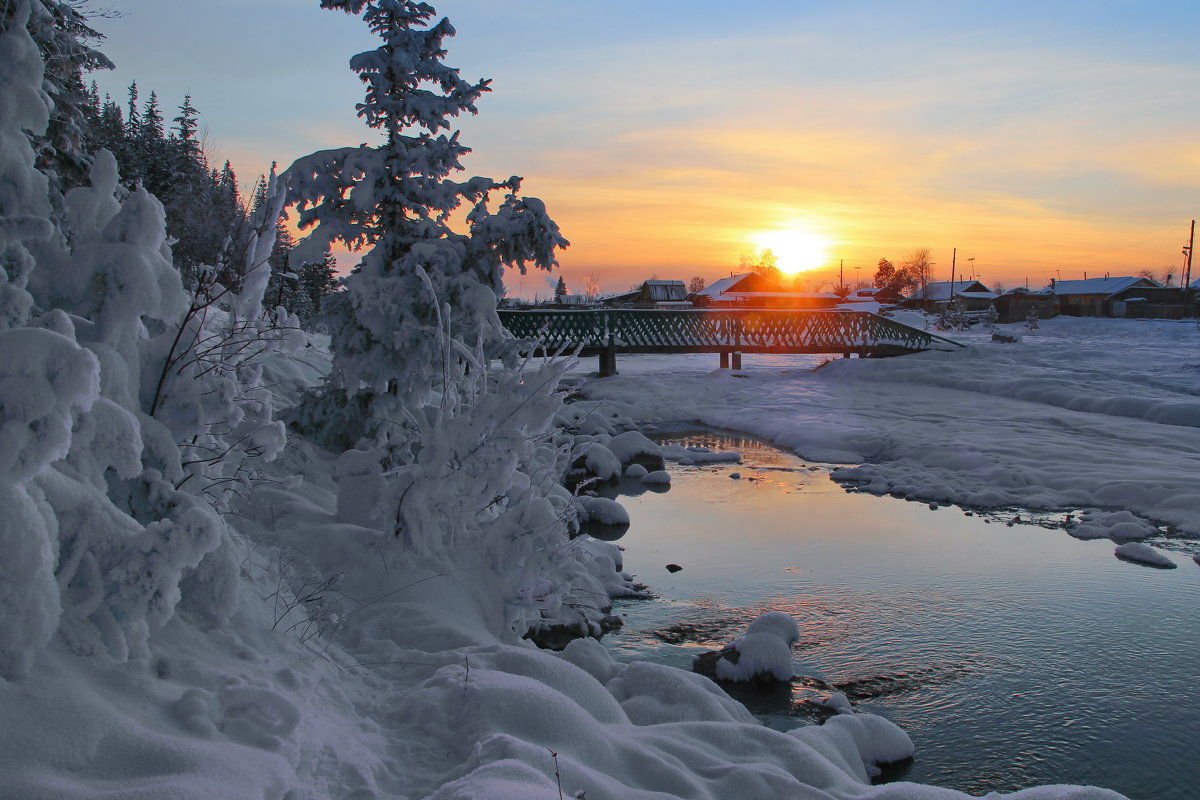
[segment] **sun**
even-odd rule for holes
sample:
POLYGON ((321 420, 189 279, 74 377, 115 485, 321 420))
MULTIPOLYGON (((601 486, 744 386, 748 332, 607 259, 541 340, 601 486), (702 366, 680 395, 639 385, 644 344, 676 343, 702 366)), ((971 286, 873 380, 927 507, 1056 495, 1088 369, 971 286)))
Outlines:
POLYGON ((777 266, 784 274, 793 274, 818 268, 824 265, 829 258, 830 242, 819 236, 799 229, 783 229, 759 233, 755 237, 756 246, 761 250, 771 250, 777 260, 777 266))

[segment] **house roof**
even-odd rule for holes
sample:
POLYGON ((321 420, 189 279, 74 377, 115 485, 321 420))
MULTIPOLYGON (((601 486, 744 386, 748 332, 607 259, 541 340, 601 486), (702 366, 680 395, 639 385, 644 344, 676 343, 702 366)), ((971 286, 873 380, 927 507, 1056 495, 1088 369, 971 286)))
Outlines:
POLYGON ((749 299, 764 298, 794 298, 817 299, 839 299, 839 295, 830 293, 810 292, 750 292, 735 291, 723 293, 726 298, 732 297, 749 299))
POLYGON ((717 300, 724 294, 730 293, 737 294, 745 294, 749 291, 736 291, 735 287, 744 282, 759 287, 770 287, 770 291, 782 291, 782 287, 754 272, 748 272, 735 275, 715 281, 697 294, 717 300))
POLYGON ((714 298, 718 298, 725 290, 730 288, 747 277, 750 273, 744 273, 720 279, 708 285, 697 294, 714 298))
POLYGON ((644 290, 650 299, 656 301, 684 301, 687 295, 686 286, 682 280, 671 280, 651 279, 644 282, 643 286, 644 290))
POLYGON ((1060 296, 1067 295, 1101 295, 1108 296, 1136 285, 1140 285, 1149 287, 1160 286, 1156 281, 1140 276, 1121 276, 1117 277, 1095 278, 1076 280, 1057 281, 1052 286, 1054 293, 1060 296))
POLYGON ((952 298, 951 288, 953 287, 953 296, 975 299, 994 299, 997 295, 980 282, 973 281, 935 282, 928 283, 923 290, 919 289, 911 295, 910 299, 937 301, 946 301, 952 298))

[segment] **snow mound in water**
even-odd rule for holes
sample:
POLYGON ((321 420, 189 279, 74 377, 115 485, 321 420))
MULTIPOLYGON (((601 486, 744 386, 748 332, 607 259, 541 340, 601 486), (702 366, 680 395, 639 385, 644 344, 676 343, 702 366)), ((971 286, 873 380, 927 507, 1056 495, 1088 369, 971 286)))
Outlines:
POLYGON ((1160 533, 1157 528, 1129 511, 1105 512, 1094 510, 1082 512, 1080 524, 1068 530, 1075 538, 1088 539, 1109 538, 1127 540, 1142 539, 1160 533))
POLYGON ((603 525, 627 525, 631 522, 627 510, 617 501, 601 497, 580 496, 578 500, 580 506, 586 514, 586 518, 579 520, 583 522, 591 522, 603 525))
POLYGON ((799 628, 793 616, 785 612, 779 611, 769 611, 759 615, 747 628, 747 634, 764 633, 773 635, 783 640, 790 646, 800 642, 799 628))
POLYGON ((671 476, 666 470, 658 470, 653 472, 650 472, 641 478, 641 483, 649 485, 667 486, 671 484, 671 476))
POLYGON ((767 680, 788 681, 793 675, 791 646, 799 641, 799 631, 795 620, 785 612, 774 611, 762 614, 748 626, 746 633, 719 651, 712 651, 696 657, 693 662, 693 670, 722 680, 737 682, 755 682, 767 680))
POLYGON ((1116 547, 1114 552, 1118 557, 1156 567, 1171 569, 1176 568, 1176 564, 1166 556, 1154 548, 1139 542, 1127 542, 1116 547))
POLYGON ((663 461, 662 448, 638 431, 628 431, 608 439, 605 445, 622 464, 628 464, 634 461, 643 460, 653 466, 661 466, 663 461))

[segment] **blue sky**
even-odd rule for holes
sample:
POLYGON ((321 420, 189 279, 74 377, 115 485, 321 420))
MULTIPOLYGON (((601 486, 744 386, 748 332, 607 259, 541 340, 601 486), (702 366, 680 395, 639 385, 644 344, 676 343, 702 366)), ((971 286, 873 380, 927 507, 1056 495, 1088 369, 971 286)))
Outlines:
MULTIPOLYGON (((1200 62, 1195 33, 1200 14, 1196 4, 1153 2, 740 2, 613 2, 461 0, 434 4, 459 29, 447 60, 468 78, 494 78, 479 117, 463 121, 463 139, 477 151, 465 163, 472 174, 525 176, 525 192, 545 199, 573 245, 562 256, 563 272, 573 287, 595 272, 607 288, 620 288, 648 276, 718 278, 729 273, 763 230, 796 229, 828 240, 828 257, 869 270, 882 255, 899 261, 910 248, 928 246, 947 270, 952 246, 992 282, 1042 281, 1052 275, 1179 268, 1179 246, 1198 207, 1200 62)), ((103 88, 119 96, 132 78, 172 109, 190 91, 217 159, 230 158, 247 183, 273 159, 285 164, 311 150, 369 140, 370 134, 353 115, 360 88, 346 64, 350 56, 375 44, 360 21, 298 0, 110 0, 123 17, 99 22, 118 72, 100 78, 103 88)))

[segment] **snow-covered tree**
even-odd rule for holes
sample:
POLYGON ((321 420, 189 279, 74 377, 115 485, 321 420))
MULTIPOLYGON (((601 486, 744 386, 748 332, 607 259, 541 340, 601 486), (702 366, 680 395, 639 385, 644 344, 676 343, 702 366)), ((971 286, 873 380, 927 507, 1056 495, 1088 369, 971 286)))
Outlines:
POLYGON ((431 400, 466 369, 468 361, 444 344, 443 331, 472 350, 478 342, 490 348, 505 338, 494 309, 503 292, 502 274, 506 267, 551 269, 555 264, 554 249, 567 244, 538 199, 518 197, 519 177, 499 181, 477 177, 460 182, 449 179, 469 150, 451 130, 453 118, 477 111, 475 103, 488 89, 488 81, 468 82, 444 62, 444 39, 455 32, 446 18, 436 22, 432 6, 410 0, 325 0, 321 6, 360 15, 382 42, 378 48, 353 56, 350 64, 367 88, 357 114, 382 136, 381 143, 321 151, 296 161, 283 176, 290 202, 298 204, 300 229, 311 231, 300 246, 300 263, 317 262, 332 241, 367 251, 327 314, 332 324, 334 360, 329 387, 365 409, 359 420, 367 430, 405 425, 402 407, 413 408, 431 400), (452 228, 451 215, 465 205, 465 232, 452 228), (496 191, 505 195, 493 211, 488 203, 496 191))
POLYGON ((589 620, 592 611, 566 609, 574 587, 590 597, 607 595, 584 574, 580 552, 567 533, 574 514, 571 496, 558 482, 568 464, 569 446, 552 425, 564 361, 491 371, 488 357, 504 351, 509 341, 495 314, 505 269, 553 268, 555 249, 566 244, 539 200, 517 196, 520 178, 451 180, 468 150, 450 130, 453 117, 476 112, 475 103, 488 88, 488 81, 470 83, 443 62, 443 41, 455 31, 429 4, 407 0, 325 0, 322 6, 360 14, 383 44, 350 60, 367 88, 358 115, 381 135, 380 143, 318 152, 297 161, 282 175, 290 201, 298 204, 300 229, 311 231, 291 254, 305 264, 335 241, 367 251, 322 315, 332 329, 333 367, 324 392, 306 404, 302 423, 325 426, 325 443, 357 446, 343 451, 337 465, 339 517, 386 531, 416 557, 434 557, 439 569, 474 569, 472 582, 494 608, 504 608, 504 624, 517 635, 547 618, 589 620), (451 217, 460 210, 465 230, 455 230, 451 217), (497 191, 504 195, 493 210, 489 201, 497 191))
MULTIPOLYGON (((46 64, 33 37, 56 6, 51 0, 14 0, 0 5, 0 215, 0 509, 0 605, 6 616, 0 631, 0 678, 19 678, 29 672, 41 648, 56 634, 73 651, 122 659, 146 654, 148 635, 190 597, 201 620, 217 624, 232 608, 236 570, 228 529, 220 515, 222 486, 244 485, 252 458, 273 456, 283 445, 283 425, 272 420, 248 346, 262 343, 253 313, 262 294, 228 298, 233 315, 191 303, 173 266, 162 205, 141 186, 132 191, 120 186, 116 160, 107 150, 93 156, 86 182, 61 195, 61 215, 51 205, 57 175, 38 172, 33 145, 48 131, 53 101, 44 89, 46 64)), ((253 254, 270 247, 268 236, 253 254)))

